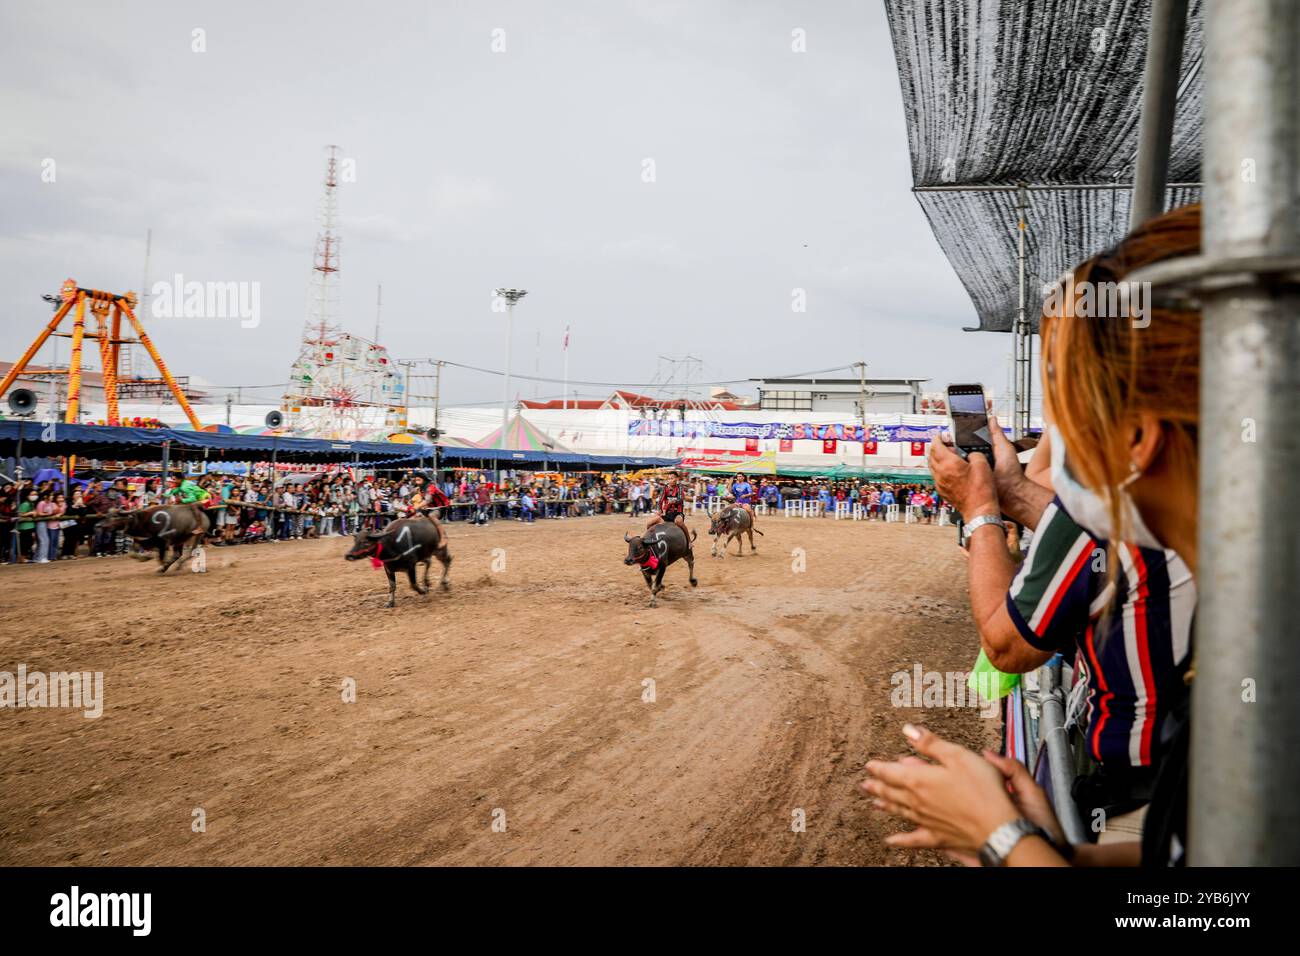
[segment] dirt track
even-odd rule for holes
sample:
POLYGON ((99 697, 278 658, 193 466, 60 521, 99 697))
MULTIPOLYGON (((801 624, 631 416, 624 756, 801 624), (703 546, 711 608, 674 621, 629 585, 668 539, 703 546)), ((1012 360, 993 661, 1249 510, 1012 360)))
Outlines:
POLYGON ((965 597, 965 568, 952 529, 766 517, 756 557, 710 559, 704 538, 697 544, 699 589, 688 588, 684 566, 671 567, 659 608, 649 610, 639 572, 621 564, 628 518, 450 526, 453 589, 419 598, 400 581, 397 608, 383 611, 384 577, 366 563, 346 564, 344 539, 209 549, 207 575, 173 570, 166 579, 126 557, 0 568, 0 669, 104 671, 105 709, 97 721, 67 710, 0 709, 0 864, 899 864, 937 861, 885 849, 880 838, 892 828, 855 788, 867 759, 900 751, 902 722, 919 719, 953 739, 979 747, 995 738, 997 725, 968 710, 911 710, 890 706, 890 675, 899 670, 967 670, 978 650, 965 597), (357 703, 342 702, 343 679, 356 680, 357 703), (806 573, 791 571, 795 547, 806 552, 806 573), (792 811, 802 808, 808 830, 792 833, 792 811), (195 808, 206 812, 206 833, 190 829, 195 808), (491 571, 495 548, 504 549, 505 570, 491 571), (504 811, 505 832, 493 832, 494 811, 504 811), (654 682, 655 702, 642 702, 647 677, 654 682))

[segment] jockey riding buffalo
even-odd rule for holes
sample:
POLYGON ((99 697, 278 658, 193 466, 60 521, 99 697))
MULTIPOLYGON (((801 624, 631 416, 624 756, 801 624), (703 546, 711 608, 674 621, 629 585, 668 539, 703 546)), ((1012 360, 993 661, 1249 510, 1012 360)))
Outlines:
POLYGON ((722 546, 722 556, 724 557, 732 540, 738 540, 738 557, 743 553, 744 534, 748 534, 752 554, 756 549, 753 536, 755 532, 762 536, 763 532, 754 527, 753 517, 748 510, 737 506, 729 506, 712 516, 709 533, 714 539, 711 553, 718 557, 718 542, 725 534, 726 540, 722 546))
POLYGON ((131 511, 111 510, 96 524, 97 528, 107 530, 123 529, 142 551, 157 550, 160 566, 158 573, 163 574, 181 559, 187 544, 193 550, 201 545, 211 525, 210 517, 195 504, 157 506, 131 511), (172 558, 167 561, 166 554, 169 547, 174 551, 172 558))
POLYGON ((432 557, 436 557, 444 567, 440 583, 443 590, 449 590, 448 574, 451 561, 445 533, 438 521, 429 515, 393 520, 381 531, 358 530, 352 548, 344 557, 351 562, 368 556, 382 565, 388 578, 389 592, 386 608, 395 607, 396 572, 402 568, 407 572, 411 589, 422 595, 429 593, 429 574, 432 557), (416 583, 416 564, 424 565, 423 586, 416 583))
POLYGON ((656 594, 663 589, 662 581, 667 567, 678 559, 685 558, 688 565, 690 583, 693 588, 698 584, 694 571, 694 557, 692 545, 696 536, 693 532, 689 541, 681 527, 673 523, 659 523, 640 536, 631 537, 625 534, 625 540, 630 545, 624 565, 639 565, 651 595, 649 607, 657 606, 656 594))

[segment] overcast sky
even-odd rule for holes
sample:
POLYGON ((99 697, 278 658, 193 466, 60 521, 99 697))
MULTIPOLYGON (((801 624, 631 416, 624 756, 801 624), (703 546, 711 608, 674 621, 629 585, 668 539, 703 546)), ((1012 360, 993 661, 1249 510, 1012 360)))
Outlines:
MULTIPOLYGON (((508 284, 531 292, 516 311, 513 369, 532 375, 540 330, 542 375, 561 378, 563 328, 571 324, 571 379, 639 384, 654 380, 660 355, 697 355, 707 381, 772 376, 867 361, 870 376, 981 382, 1002 393, 1010 336, 961 332, 976 316, 913 198, 896 68, 881 3, 645 0, 586 2, 81 2, 54 1, 0 6, 0 357, 14 360, 50 314, 40 297, 70 275, 84 286, 120 291, 141 288, 146 229, 154 230, 150 279, 260 283, 261 325, 243 329, 237 319, 151 319, 149 329, 171 368, 221 386, 283 384, 303 327, 326 143, 336 143, 355 165, 356 181, 339 187, 344 326, 367 337, 374 333, 376 285, 383 284, 382 340, 397 359, 432 357, 499 370, 505 364, 504 317, 492 311, 492 288, 508 284), (806 290, 807 312, 792 312, 794 289, 806 290), (791 50, 794 30, 804 30, 806 53, 791 50), (195 29, 204 30, 205 52, 193 52, 195 29)), ((500 378, 453 369, 443 379, 446 404, 501 400, 500 378)), ((559 397, 560 385, 517 382, 517 395, 559 397)), ((604 395, 606 387, 574 385, 582 395, 604 395)))

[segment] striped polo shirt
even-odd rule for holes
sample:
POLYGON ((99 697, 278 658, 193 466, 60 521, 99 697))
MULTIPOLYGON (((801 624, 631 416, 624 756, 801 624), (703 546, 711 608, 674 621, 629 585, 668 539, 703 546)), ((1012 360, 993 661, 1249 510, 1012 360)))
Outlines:
POLYGON ((1056 498, 1042 514, 1028 554, 1007 595, 1007 610, 1026 642, 1043 651, 1067 651, 1074 647, 1088 686, 1087 747, 1093 759, 1114 765, 1149 766, 1160 741, 1160 725, 1185 690, 1182 679, 1188 663, 1196 598, 1194 579, 1175 551, 1120 544, 1112 555, 1108 542, 1098 539, 1075 523, 1056 498), (1120 564, 1109 584, 1106 563, 1115 558, 1120 564))

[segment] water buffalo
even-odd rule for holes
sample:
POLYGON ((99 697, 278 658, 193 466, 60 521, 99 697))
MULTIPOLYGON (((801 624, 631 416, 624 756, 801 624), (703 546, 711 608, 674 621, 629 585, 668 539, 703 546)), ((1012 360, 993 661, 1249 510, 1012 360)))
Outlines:
POLYGON ((157 549, 160 566, 158 573, 162 575, 181 559, 187 545, 193 550, 201 545, 211 525, 210 517, 196 504, 162 505, 131 511, 110 510, 96 525, 97 529, 110 530, 123 529, 143 552, 157 549), (174 551, 169 561, 166 554, 169 547, 174 551))
POLYGON ((367 557, 382 564, 388 578, 389 590, 386 608, 395 607, 396 572, 402 568, 407 572, 411 589, 420 594, 428 594, 431 559, 435 556, 444 567, 440 583, 443 590, 449 590, 448 574, 451 561, 445 533, 437 520, 427 515, 391 521, 382 531, 358 530, 352 548, 344 557, 350 562, 367 557), (416 564, 424 565, 423 586, 416 582, 416 564))
POLYGON ((754 527, 753 518, 749 511, 740 507, 732 506, 723 509, 712 516, 709 533, 714 539, 711 551, 713 556, 724 556, 732 540, 738 540, 738 556, 743 553, 743 535, 747 533, 751 547, 751 553, 755 552, 754 532, 763 537, 763 532, 754 527), (726 540, 722 545, 722 551, 719 555, 718 548, 719 541, 725 534, 726 540))
POLYGON ((651 595, 649 607, 657 606, 657 593, 663 589, 662 582, 667 566, 684 557, 688 565, 690 583, 693 588, 698 584, 694 570, 694 556, 692 546, 696 536, 693 531, 688 541, 685 531, 674 523, 657 524, 640 536, 633 537, 625 534, 625 540, 629 546, 628 553, 624 561, 625 565, 639 565, 651 595))

